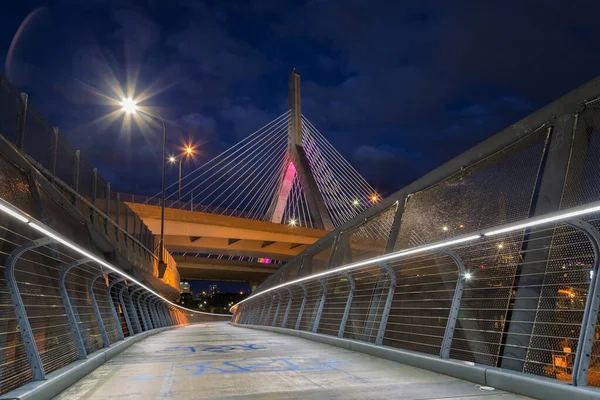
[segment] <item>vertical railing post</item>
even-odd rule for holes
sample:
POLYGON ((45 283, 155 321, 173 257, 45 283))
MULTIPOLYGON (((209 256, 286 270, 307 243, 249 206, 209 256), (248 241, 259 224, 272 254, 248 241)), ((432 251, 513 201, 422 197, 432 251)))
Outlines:
POLYGON ((261 325, 263 318, 267 303, 266 296, 264 299, 262 310, 258 319, 257 324, 260 325, 261 325))
POLYGON ((456 324, 465 283, 465 272, 466 272, 464 264, 461 258, 454 252, 448 249, 445 249, 440 252, 447 255, 454 261, 457 266, 458 272, 458 276, 456 286, 454 291, 453 298, 449 313, 445 331, 440 351, 440 357, 443 359, 447 359, 450 357, 450 353, 454 331, 455 331, 456 324))
POLYGON ((7 260, 7 266, 4 272, 7 285, 15 313, 20 334, 32 372, 33 381, 45 380, 45 373, 28 318, 15 276, 15 267, 18 260, 26 251, 55 242, 49 238, 40 238, 13 250, 7 260))
POLYGON ((124 340, 124 334, 123 332, 120 318, 114 303, 114 300, 112 296, 112 289, 116 283, 122 283, 125 279, 123 276, 122 278, 118 278, 114 280, 108 285, 107 292, 111 309, 112 314, 117 328, 117 332, 118 340, 124 340))
MULTIPOLYGON (((80 166, 80 150, 75 150, 75 152, 73 162, 73 188, 76 194, 79 194, 79 188, 80 166)), ((77 195, 72 196, 74 197, 73 203, 76 208, 79 202, 79 199, 77 195)))
POLYGON ((348 273, 343 274, 348 281, 350 288, 344 311, 338 332, 338 337, 342 338, 344 335, 344 333, 347 322, 351 308, 353 298, 355 291, 355 282, 353 277, 348 273))
POLYGON ((52 146, 50 170, 51 174, 51 182, 55 184, 56 174, 57 158, 58 154, 59 134, 59 128, 57 127, 53 127, 53 144, 52 146))
POLYGON ((322 288, 322 292, 319 303, 318 302, 318 307, 316 310, 316 314, 312 328, 312 333, 317 333, 326 298, 327 291, 327 287, 325 279, 324 278, 321 282, 322 288))
POLYGON ((130 292, 128 287, 127 294, 128 292, 128 294, 126 298, 128 299, 129 305, 133 315, 134 319, 133 324, 139 333, 143 332, 143 329, 141 324, 140 323, 140 319, 141 315, 139 310, 134 301, 133 297, 134 293, 138 290, 142 290, 140 289, 142 288, 134 289, 130 292))
POLYGON ((92 224, 95 222, 95 210, 97 199, 97 185, 98 175, 97 168, 93 168, 92 173, 93 171, 92 178, 92 203, 93 207, 90 211, 90 217, 92 224))
MULTIPOLYGON (((387 277, 387 266, 379 266, 382 268, 378 276, 375 286, 374 294, 369 305, 369 310, 362 337, 362 341, 369 341, 373 334, 373 330, 376 323, 375 319, 377 312, 384 301, 384 287, 387 277)), ((405 203, 405 197, 404 197, 396 201, 396 211, 385 249, 385 254, 393 252, 396 245, 397 238, 399 234, 401 226, 401 222, 405 203)))
POLYGON ((88 287, 89 295, 97 322, 99 330, 103 339, 103 344, 106 349, 110 346, 110 341, 107 334, 106 328, 102 319, 102 315, 101 315, 95 295, 94 290, 94 285, 97 279, 104 276, 105 274, 104 272, 100 272, 91 279, 88 287))
MULTIPOLYGON (((524 368, 531 341, 544 280, 554 234, 545 230, 532 231, 526 228, 520 250, 521 258, 516 267, 513 282, 509 284, 513 293, 510 297, 499 348, 498 359, 495 366, 521 372, 524 368)), ((579 114, 572 114, 554 120, 555 126, 547 124, 537 129, 546 131, 549 136, 541 157, 537 181, 533 188, 529 188, 532 192, 530 216, 536 216, 559 210, 570 162, 572 144, 579 114)))
POLYGON ((378 330, 375 344, 380 345, 382 344, 392 303, 395 292, 396 284, 396 277, 395 273, 389 265, 385 264, 381 267, 386 270, 389 275, 390 280, 389 285, 387 296, 378 330))
POLYGON ((111 192, 111 186, 110 182, 106 182, 106 198, 105 213, 107 217, 106 218, 104 222, 104 223, 106 234, 108 234, 108 230, 110 214, 110 210, 111 192))
POLYGON ((20 150, 24 150, 24 143, 26 122, 28 110, 28 95, 25 93, 20 93, 19 103, 19 107, 17 125, 17 130, 16 147, 20 150))
POLYGON ((567 224, 581 232, 589 239, 593 249, 594 259, 594 263, 590 273, 591 279, 584 311, 573 369, 572 383, 576 386, 586 386, 588 381, 588 375, 591 357, 593 353, 593 345, 596 338, 596 327, 599 311, 600 313, 600 280, 598 276, 600 273, 600 232, 592 225, 588 222, 577 219, 570 219, 567 224))
POLYGON ((143 312, 145 314, 147 323, 148 325, 148 330, 150 330, 154 329, 151 317, 150 316, 147 304, 147 299, 146 297, 143 301, 141 300, 146 294, 147 293, 142 293, 138 298, 138 302, 139 302, 143 312))
POLYGON ((300 325, 304 309, 307 301, 307 297, 308 295, 307 290, 305 286, 301 284, 301 286, 303 289, 303 293, 304 293, 301 305, 295 326, 295 330, 298 330, 300 325))
POLYGON ((73 262, 62 269, 59 278, 59 288, 73 337, 77 346, 78 356, 79 359, 85 359, 87 356, 87 351, 85 347, 85 343, 79 327, 80 322, 73 308, 71 300, 66 284, 66 277, 71 269, 90 261, 89 259, 82 259, 73 262))
POLYGON ((279 301, 275 312, 271 326, 275 326, 276 324, 277 318, 279 314, 280 309, 282 300, 282 294, 280 293, 278 294, 279 300, 279 301))
POLYGON ((127 306, 124 299, 123 295, 124 291, 129 287, 127 285, 123 284, 123 285, 119 291, 119 301, 121 306, 128 330, 129 334, 130 337, 134 335, 135 333, 131 322, 130 317, 128 310, 130 306, 127 306))
MULTIPOLYGON (((138 314, 139 312, 139 317, 141 317, 143 325, 143 329, 142 330, 140 325, 141 332, 150 330, 149 325, 147 321, 145 313, 141 303, 140 299, 143 295, 144 294, 139 294, 136 299, 138 314)), ((143 288, 139 287, 132 292, 132 296, 139 291, 143 290, 143 288)), ((139 319, 138 317, 138 321, 139 323, 139 319)))
POLYGON ((261 325, 269 326, 269 316, 271 315, 271 311, 273 306, 274 300, 275 295, 270 295, 272 296, 269 296, 270 301, 268 302, 270 303, 269 306, 267 314, 266 314, 264 319, 261 323, 261 325))
POLYGON ((281 327, 284 328, 286 326, 288 318, 292 303, 293 299, 293 294, 292 290, 288 288, 289 297, 282 323, 281 327))

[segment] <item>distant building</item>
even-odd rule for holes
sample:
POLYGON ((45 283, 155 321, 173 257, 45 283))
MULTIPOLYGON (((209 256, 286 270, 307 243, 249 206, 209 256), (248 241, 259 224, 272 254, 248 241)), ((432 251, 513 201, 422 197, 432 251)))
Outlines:
POLYGON ((180 282, 180 293, 183 294, 192 294, 190 284, 187 282, 180 282))
POLYGON ((214 297, 216 295, 220 293, 220 289, 219 289, 218 285, 214 284, 209 286, 208 293, 210 297, 214 297))

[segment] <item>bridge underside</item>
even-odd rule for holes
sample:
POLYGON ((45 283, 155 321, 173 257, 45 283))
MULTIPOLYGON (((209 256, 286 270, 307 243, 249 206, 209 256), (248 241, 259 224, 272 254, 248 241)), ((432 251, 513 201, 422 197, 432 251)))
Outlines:
POLYGON ((363 354, 290 336, 231 326, 226 323, 205 323, 162 332, 134 345, 72 386, 54 399, 61 400, 100 400, 116 398, 139 399, 189 399, 193 398, 214 399, 352 399, 428 399, 437 398, 502 399, 527 399, 503 391, 483 392, 473 383, 363 354))
MULTIPOLYGON (((165 247, 172 252, 181 252, 215 254, 268 258, 286 261, 293 257, 325 235, 329 231, 254 220, 242 218, 167 208, 165 212, 165 247)), ((134 203, 127 203, 131 208, 144 222, 154 234, 158 234, 160 230, 160 207, 134 203)))
POLYGON ((215 259, 185 256, 175 256, 180 276, 182 280, 214 280, 235 281, 248 282, 254 285, 260 283, 277 270, 281 266, 278 264, 269 264, 222 259, 215 259))

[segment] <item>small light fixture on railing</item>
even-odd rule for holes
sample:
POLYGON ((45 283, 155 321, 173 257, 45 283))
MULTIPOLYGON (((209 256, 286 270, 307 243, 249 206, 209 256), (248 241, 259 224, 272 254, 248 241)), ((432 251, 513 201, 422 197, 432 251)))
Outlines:
POLYGON ((472 274, 470 272, 466 272, 464 275, 464 277, 466 280, 470 280, 472 278, 472 274))

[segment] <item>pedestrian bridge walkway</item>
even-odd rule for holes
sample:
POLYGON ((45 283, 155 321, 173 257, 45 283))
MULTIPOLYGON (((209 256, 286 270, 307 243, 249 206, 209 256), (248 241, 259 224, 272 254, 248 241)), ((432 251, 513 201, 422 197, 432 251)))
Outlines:
POLYGON ((226 322, 213 322, 186 326, 161 332, 135 344, 72 386, 55 398, 60 400, 141 399, 303 399, 455 399, 459 398, 480 399, 524 399, 528 398, 501 391, 483 391, 473 383, 371 356, 291 336, 234 326, 226 322))

